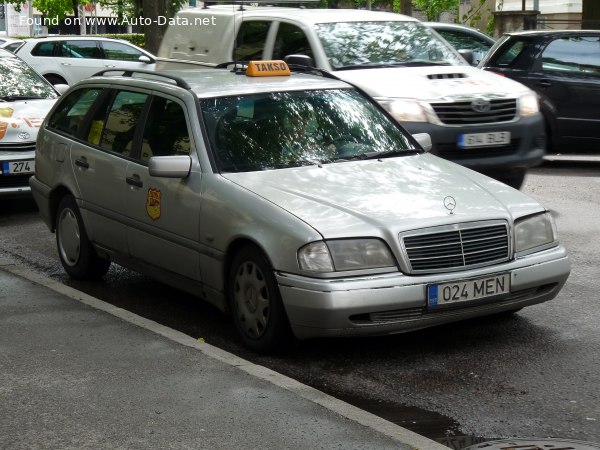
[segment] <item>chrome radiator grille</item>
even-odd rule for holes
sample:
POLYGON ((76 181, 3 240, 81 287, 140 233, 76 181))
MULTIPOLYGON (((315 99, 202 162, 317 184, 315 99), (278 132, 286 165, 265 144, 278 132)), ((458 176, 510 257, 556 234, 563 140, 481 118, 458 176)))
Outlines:
POLYGON ((431 105, 441 122, 450 125, 469 125, 510 121, 515 118, 517 110, 517 103, 515 99, 490 100, 489 110, 482 112, 478 112, 474 110, 471 101, 444 103, 432 103, 431 105))
POLYGON ((462 224, 450 227, 441 227, 413 232, 401 236, 401 243, 408 259, 410 273, 423 273, 447 270, 459 270, 472 267, 484 266, 508 260, 510 253, 508 230, 507 223, 496 221, 492 223, 462 224))

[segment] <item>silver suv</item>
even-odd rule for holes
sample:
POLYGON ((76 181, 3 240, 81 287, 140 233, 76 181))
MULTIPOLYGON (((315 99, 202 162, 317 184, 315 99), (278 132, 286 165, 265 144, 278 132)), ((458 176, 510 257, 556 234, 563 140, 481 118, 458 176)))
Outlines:
POLYGON ((29 182, 43 219, 56 236, 59 257, 65 270, 74 278, 97 278, 105 274, 112 262, 140 271, 205 299, 231 314, 242 343, 257 352, 282 348, 292 338, 390 334, 478 316, 516 310, 555 297, 571 272, 566 250, 559 244, 551 214, 520 191, 428 153, 375 101, 340 80, 290 72, 283 61, 258 61, 238 70, 183 71, 160 75, 150 72, 90 78, 75 85, 55 106, 39 131, 36 174, 29 182))

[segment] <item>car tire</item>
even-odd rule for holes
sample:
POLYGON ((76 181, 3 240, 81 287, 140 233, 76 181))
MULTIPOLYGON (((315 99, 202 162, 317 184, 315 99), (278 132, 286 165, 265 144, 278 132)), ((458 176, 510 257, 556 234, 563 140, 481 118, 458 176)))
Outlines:
POLYGON ((66 271, 72 278, 79 279, 97 279, 105 275, 108 270, 110 265, 110 261, 99 257, 89 241, 79 209, 72 195, 66 195, 61 200, 57 208, 56 221, 56 235, 57 247, 61 263, 66 271))
POLYGON ((499 181, 504 183, 516 189, 520 189, 522 186, 528 169, 522 168, 517 168, 493 173, 489 175, 499 181))
POLYGON ((245 245, 234 256, 228 276, 228 304, 235 327, 244 345, 251 350, 258 353, 269 353, 282 351, 289 347, 293 340, 292 334, 289 323, 271 265, 261 250, 253 245, 245 245))
POLYGON ((46 74, 48 75, 44 75, 44 78, 53 85, 64 84, 69 84, 61 76, 52 74, 46 74))

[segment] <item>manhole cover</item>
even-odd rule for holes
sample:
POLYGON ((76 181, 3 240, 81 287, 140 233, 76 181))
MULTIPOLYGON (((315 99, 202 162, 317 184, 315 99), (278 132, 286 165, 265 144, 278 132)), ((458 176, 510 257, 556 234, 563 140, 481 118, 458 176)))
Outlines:
POLYGON ((596 450, 600 449, 600 445, 588 442, 574 440, 560 439, 525 439, 520 438, 516 439, 504 439, 485 442, 463 448, 462 450, 596 450))

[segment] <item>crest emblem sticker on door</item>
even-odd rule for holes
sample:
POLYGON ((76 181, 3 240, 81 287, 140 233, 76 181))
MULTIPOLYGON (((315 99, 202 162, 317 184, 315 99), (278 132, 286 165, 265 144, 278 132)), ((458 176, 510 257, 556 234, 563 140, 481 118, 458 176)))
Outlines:
POLYGON ((152 220, 156 220, 160 218, 161 212, 161 193, 158 189, 149 188, 148 191, 146 209, 148 214, 152 220))

